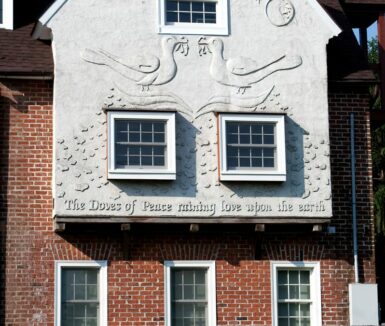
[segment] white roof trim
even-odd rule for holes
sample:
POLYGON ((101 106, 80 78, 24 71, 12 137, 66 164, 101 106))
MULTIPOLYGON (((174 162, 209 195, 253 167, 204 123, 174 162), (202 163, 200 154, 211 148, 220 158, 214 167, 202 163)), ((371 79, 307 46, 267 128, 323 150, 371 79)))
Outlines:
POLYGON ((308 2, 326 25, 328 26, 332 33, 332 37, 335 36, 339 35, 342 31, 341 29, 329 15, 317 0, 307 0, 308 2))
POLYGON ((33 32, 33 37, 37 39, 41 38, 44 39, 50 38, 51 34, 47 32, 48 27, 47 26, 47 25, 50 21, 63 6, 68 0, 56 0, 48 9, 39 19, 37 26, 33 32))

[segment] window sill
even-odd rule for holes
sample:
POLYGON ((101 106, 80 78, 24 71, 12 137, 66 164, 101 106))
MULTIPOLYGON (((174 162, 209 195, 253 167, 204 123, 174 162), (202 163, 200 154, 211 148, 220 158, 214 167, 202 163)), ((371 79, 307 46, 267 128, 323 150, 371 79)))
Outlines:
POLYGON ((163 172, 157 171, 145 171, 147 172, 142 171, 138 172, 125 170, 123 171, 109 171, 108 174, 108 179, 111 180, 166 180, 176 180, 176 173, 167 171, 163 172))
POLYGON ((223 181, 256 181, 277 182, 282 182, 286 181, 286 174, 272 174, 268 173, 264 174, 242 173, 222 172, 220 176, 220 180, 223 181))
POLYGON ((206 24, 198 25, 200 24, 177 24, 171 25, 163 25, 159 26, 158 31, 159 34, 173 34, 196 35, 218 35, 225 36, 229 35, 228 27, 226 25, 225 27, 216 25, 210 26, 206 24))

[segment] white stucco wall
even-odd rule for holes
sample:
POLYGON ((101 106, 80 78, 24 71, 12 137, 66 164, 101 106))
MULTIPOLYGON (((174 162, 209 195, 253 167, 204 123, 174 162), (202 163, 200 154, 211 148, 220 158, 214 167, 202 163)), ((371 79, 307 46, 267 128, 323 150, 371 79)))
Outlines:
MULTIPOLYGON (((157 33, 158 13, 156 0, 129 1, 125 0, 69 0, 48 24, 52 30, 55 61, 54 115, 55 119, 55 180, 54 185, 55 203, 54 214, 60 216, 181 216, 202 218, 235 216, 248 218, 283 217, 303 217, 326 218, 331 216, 331 198, 327 90, 326 45, 333 33, 321 16, 307 0, 292 0, 296 15, 288 25, 279 27, 272 24, 266 14, 267 0, 230 0, 229 11, 230 36, 217 37, 224 43, 224 59, 236 58, 240 56, 253 59, 262 66, 283 56, 301 58, 302 64, 295 68, 276 72, 247 89, 244 94, 238 93, 238 88, 219 83, 209 74, 213 53, 200 54, 199 40, 202 35, 175 35, 178 40, 183 36, 188 40, 189 55, 174 52, 177 69, 175 77, 163 85, 153 85, 144 91, 132 80, 107 66, 90 62, 90 51, 104 50, 128 62, 137 56, 150 54, 160 56, 162 39, 169 37, 157 33), (175 181, 121 181, 107 180, 107 132, 106 115, 102 108, 130 110, 146 109, 151 111, 167 107, 177 110, 177 177, 175 181), (282 183, 264 182, 219 182, 218 175, 217 125, 214 111, 286 114, 286 147, 287 181, 282 183), (157 104, 138 106, 138 101, 144 105, 150 96, 157 104), (171 102, 161 103, 166 95, 171 102), (262 94, 270 95, 261 103, 262 94), (212 101, 213 96, 222 100, 212 101)), ((254 78, 252 73, 244 78, 254 78)))

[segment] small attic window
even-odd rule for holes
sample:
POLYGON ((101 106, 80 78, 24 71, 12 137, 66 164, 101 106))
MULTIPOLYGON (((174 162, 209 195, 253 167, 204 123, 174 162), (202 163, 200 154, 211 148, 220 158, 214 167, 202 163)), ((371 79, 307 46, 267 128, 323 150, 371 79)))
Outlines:
POLYGON ((162 34, 180 34, 203 35, 228 35, 229 26, 228 25, 228 0, 158 0, 159 5, 159 21, 158 32, 162 34))
POLYGON ((0 28, 11 29, 13 29, 13 0, 0 0, 0 28))

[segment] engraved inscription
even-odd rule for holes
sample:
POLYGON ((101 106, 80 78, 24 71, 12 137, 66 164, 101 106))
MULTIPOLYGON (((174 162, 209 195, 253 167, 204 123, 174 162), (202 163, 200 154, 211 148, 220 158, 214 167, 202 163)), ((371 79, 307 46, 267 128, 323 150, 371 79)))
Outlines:
POLYGON ((167 216, 195 216, 199 217, 224 216, 244 217, 267 216, 279 216, 292 215, 297 213, 302 216, 305 213, 313 213, 326 212, 325 201, 313 202, 308 202, 300 204, 286 200, 279 201, 277 205, 273 205, 265 202, 257 201, 253 203, 239 203, 224 200, 220 202, 188 201, 173 203, 161 203, 148 200, 130 200, 118 202, 114 201, 100 201, 96 200, 82 201, 78 199, 72 199, 70 200, 65 200, 64 204, 66 211, 71 211, 75 212, 80 211, 88 211, 94 214, 105 214, 124 213, 125 215, 148 216, 152 213, 167 216))

